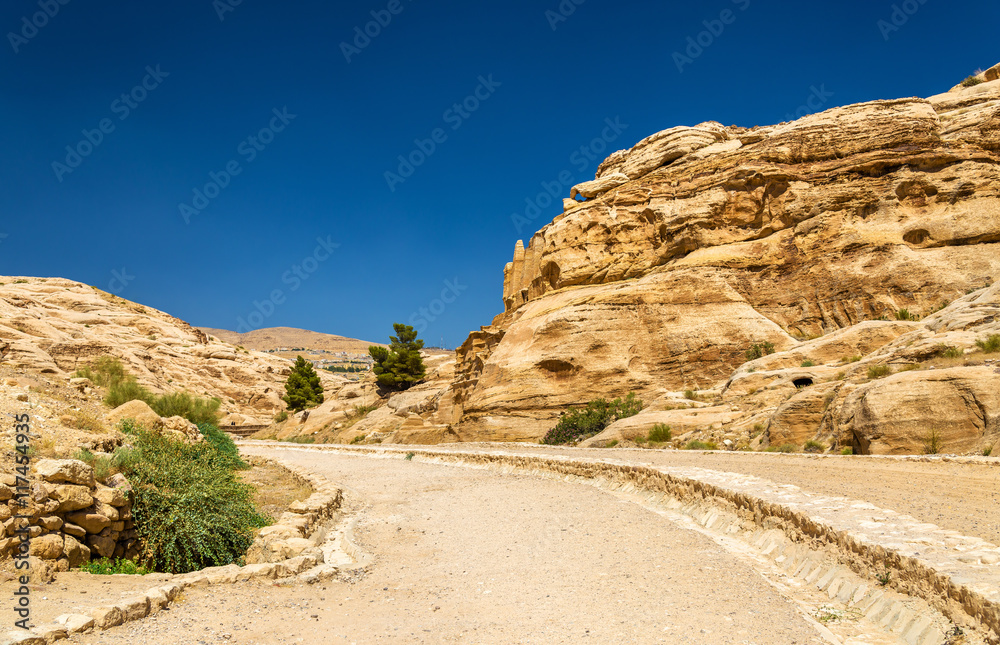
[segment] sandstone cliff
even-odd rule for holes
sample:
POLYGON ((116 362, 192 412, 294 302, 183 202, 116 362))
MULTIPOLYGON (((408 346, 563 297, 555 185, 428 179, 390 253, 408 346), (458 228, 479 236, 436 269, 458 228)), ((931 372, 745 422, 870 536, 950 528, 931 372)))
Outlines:
MULTIPOLYGON (((711 122, 666 130, 612 155, 599 166, 595 180, 575 187, 563 210, 524 247, 520 241, 504 273, 502 314, 470 337, 457 352, 456 378, 449 401, 459 413, 461 440, 538 440, 567 406, 635 391, 647 401, 673 400, 686 389, 735 392, 742 379, 731 380, 753 342, 771 342, 791 368, 811 351, 807 338, 827 346, 825 358, 889 352, 879 360, 902 364, 906 352, 895 342, 935 336, 934 319, 904 324, 893 322, 901 308, 925 316, 971 291, 988 286, 1000 273, 1000 65, 981 76, 982 83, 926 99, 886 100, 838 108, 770 127, 727 127, 711 122)), ((837 398, 835 419, 794 397, 781 406, 766 400, 715 413, 719 429, 738 420, 773 429, 777 440, 787 426, 808 428, 793 432, 795 440, 819 434, 821 424, 829 425, 827 435, 861 451, 913 451, 916 440, 894 436, 928 432, 933 398, 940 395, 975 403, 954 412, 961 417, 985 406, 978 420, 964 417, 960 424, 976 428, 980 438, 954 444, 957 450, 982 446, 996 432, 997 401, 982 391, 991 368, 954 368, 966 373, 905 374, 863 385, 810 387, 797 396, 827 404, 837 398), (900 410, 902 391, 926 403, 900 410)), ((962 311, 946 309, 941 315, 966 316, 973 303, 962 301, 962 311)), ((996 306, 996 290, 981 296, 986 308, 996 306)), ((832 365, 821 377, 832 379, 840 369, 832 365)), ((972 327, 961 344, 973 347, 972 327)), ((989 320, 974 331, 988 332, 989 320)))

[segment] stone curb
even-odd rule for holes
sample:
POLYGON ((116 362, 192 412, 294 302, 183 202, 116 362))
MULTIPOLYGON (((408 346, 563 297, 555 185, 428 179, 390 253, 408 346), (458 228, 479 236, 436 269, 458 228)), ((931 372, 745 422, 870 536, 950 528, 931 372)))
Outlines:
MULTIPOLYGON (((610 459, 603 460, 555 455, 544 455, 498 450, 485 452, 397 447, 370 447, 281 445, 282 450, 333 452, 384 458, 403 458, 410 452, 424 460, 557 476, 571 480, 602 481, 615 490, 653 492, 674 498, 674 508, 710 502, 735 518, 735 531, 771 529, 789 543, 834 553, 844 566, 871 583, 881 571, 891 573, 889 586, 905 595, 921 599, 959 625, 984 630, 987 641, 1000 644, 1000 547, 862 502, 807 493, 795 486, 781 485, 760 478, 697 468, 652 467, 610 459)), ((922 617, 901 614, 896 602, 874 603, 886 611, 874 616, 878 623, 891 608, 895 613, 886 622, 890 627, 903 628, 913 643, 929 642, 930 625, 915 630, 922 617)), ((809 583, 824 583, 827 590, 835 581, 816 567, 815 576, 809 571, 809 583)), ((994 458, 951 458, 960 463, 994 462, 994 458)), ((774 544, 767 556, 780 557, 785 548, 774 544)), ((714 531, 719 523, 703 518, 714 531)), ((947 460, 940 456, 913 460, 947 460)), ((874 594, 867 594, 858 601, 870 599, 874 594)))
MULTIPOLYGON (((213 567, 185 574, 174 575, 165 583, 111 605, 96 608, 85 614, 62 614, 51 623, 36 626, 26 631, 19 630, 9 632, 2 641, 3 645, 44 645, 90 630, 104 630, 152 615, 167 607, 187 588, 240 582, 258 579, 279 579, 299 576, 303 581, 313 582, 335 575, 338 570, 366 567, 371 558, 353 543, 353 520, 340 534, 339 544, 347 554, 356 559, 356 564, 335 566, 326 564, 322 553, 310 553, 274 562, 213 567)), ((303 518, 309 530, 326 537, 322 524, 339 510, 342 499, 342 491, 320 476, 279 460, 273 460, 312 486, 314 492, 305 502, 293 502, 283 517, 288 520, 290 515, 303 518)), ((303 523, 273 524, 298 532, 303 523)))

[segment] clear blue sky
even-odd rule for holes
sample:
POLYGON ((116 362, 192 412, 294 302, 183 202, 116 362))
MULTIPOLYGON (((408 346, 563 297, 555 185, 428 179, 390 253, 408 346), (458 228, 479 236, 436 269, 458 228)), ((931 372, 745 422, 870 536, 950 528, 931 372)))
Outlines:
POLYGON ((453 347, 501 310, 502 270, 514 247, 557 214, 570 185, 519 232, 510 218, 562 175, 575 182, 591 179, 600 158, 664 128, 710 120, 747 126, 783 121, 820 89, 826 108, 873 99, 931 95, 946 90, 976 69, 1000 62, 996 33, 1000 9, 995 1, 899 2, 892 30, 893 2, 851 1, 797 3, 730 0, 703 3, 573 0, 552 0, 487 3, 411 0, 344 2, 250 0, 182 0, 175 2, 7 0, 0 11, 0 124, 0 273, 78 279, 206 327, 293 326, 385 342, 393 322, 419 321, 421 307, 436 318, 422 325, 427 343, 453 347), (606 118, 628 126, 598 155, 578 153, 608 130, 606 118), (397 158, 418 151, 417 139, 428 153, 411 172, 397 158), (706 48, 684 51, 699 36, 706 48), (365 26, 373 38, 354 39, 365 26), (674 52, 693 56, 679 64, 674 52))

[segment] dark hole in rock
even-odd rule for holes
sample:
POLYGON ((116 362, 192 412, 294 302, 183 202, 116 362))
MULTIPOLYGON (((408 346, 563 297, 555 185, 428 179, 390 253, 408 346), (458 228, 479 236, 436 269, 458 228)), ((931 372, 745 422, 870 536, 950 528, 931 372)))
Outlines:
POLYGON ((793 381, 793 385, 797 388, 802 388, 812 386, 814 383, 812 379, 807 377, 801 377, 803 378, 798 378, 793 381))

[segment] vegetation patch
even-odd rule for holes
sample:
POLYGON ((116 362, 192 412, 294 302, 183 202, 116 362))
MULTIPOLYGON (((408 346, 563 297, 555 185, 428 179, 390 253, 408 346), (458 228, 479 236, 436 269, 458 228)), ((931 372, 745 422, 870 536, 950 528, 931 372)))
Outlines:
POLYGON ((976 340, 976 344, 983 352, 988 354, 1000 352, 1000 334, 993 334, 984 339, 976 340))
POLYGON ((814 440, 810 440, 805 443, 803 447, 803 451, 807 453, 821 453, 825 451, 826 447, 821 443, 814 440))
POLYGON ((557 425, 550 430, 542 440, 543 444, 558 445, 581 441, 598 434, 615 421, 633 416, 642 410, 643 404, 633 392, 626 397, 615 399, 609 402, 604 399, 597 399, 588 403, 585 408, 571 410, 562 414, 557 425))
POLYGON ((718 450, 717 444, 713 442, 704 442, 697 440, 691 440, 684 446, 684 450, 718 450))
POLYGON ((868 368, 868 379, 874 380, 883 378, 892 374, 892 370, 890 366, 886 365, 873 365, 868 368))
POLYGON ((298 356, 285 385, 286 394, 283 398, 287 405, 289 410, 293 412, 300 412, 308 408, 314 407, 324 402, 323 388, 319 377, 311 363, 305 360, 302 356, 298 356))
POLYGON ((240 563, 252 542, 254 529, 268 525, 272 520, 259 512, 253 501, 254 489, 238 477, 233 457, 210 440, 192 445, 140 428, 132 433, 131 446, 120 448, 115 454, 115 464, 128 479, 133 489, 130 494, 136 531, 144 549, 138 562, 156 571, 183 573, 207 567, 240 563))
POLYGON ((793 453, 797 451, 797 447, 793 444, 787 443, 789 444, 783 444, 779 446, 770 446, 764 451, 766 452, 789 453, 793 453))
POLYGON ((961 85, 966 88, 976 86, 983 83, 983 79, 976 75, 971 75, 962 81, 961 85))
POLYGON ((111 560, 107 558, 102 558, 97 560, 93 560, 84 563, 80 566, 80 570, 84 572, 96 575, 117 575, 121 574, 130 575, 146 575, 154 572, 147 568, 139 565, 133 561, 126 559, 121 559, 111 560))
POLYGON ((746 360, 749 362, 763 357, 764 356, 773 354, 775 351, 775 347, 773 343, 769 342, 764 342, 760 343, 755 343, 745 352, 746 360))
POLYGON ((647 438, 649 442, 664 443, 671 441, 672 437, 672 431, 669 425, 658 423, 649 431, 647 438))

